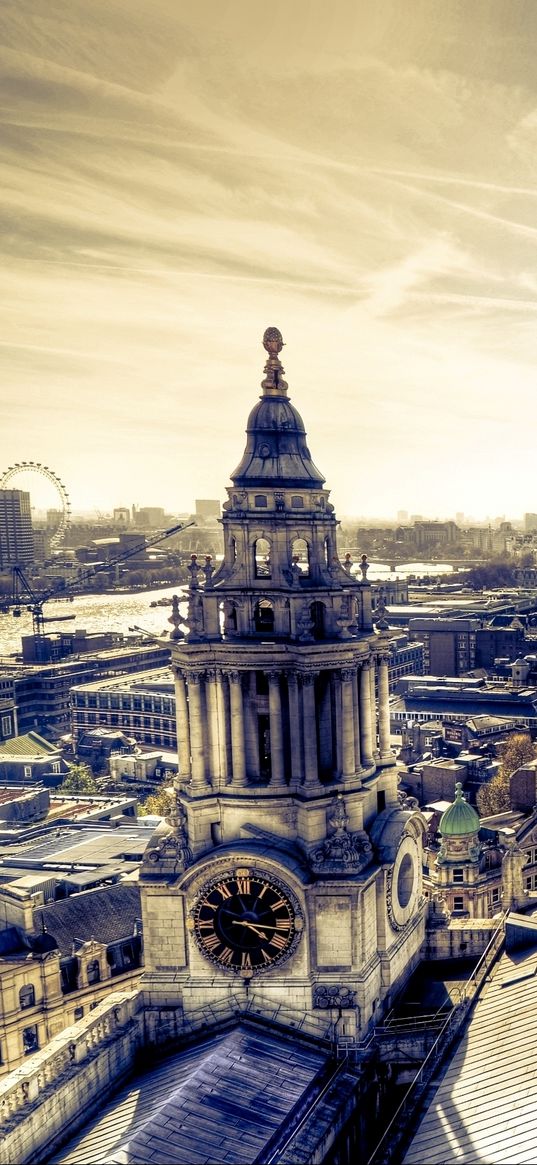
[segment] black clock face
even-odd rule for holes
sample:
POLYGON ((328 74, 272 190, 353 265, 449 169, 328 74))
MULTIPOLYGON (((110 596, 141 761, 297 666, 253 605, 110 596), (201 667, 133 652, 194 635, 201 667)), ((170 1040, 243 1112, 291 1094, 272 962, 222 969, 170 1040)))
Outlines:
POLYGON ((268 968, 288 954, 297 938, 299 929, 291 901, 279 884, 257 872, 242 870, 233 876, 227 875, 208 884, 201 893, 194 910, 194 931, 199 947, 205 956, 223 968, 248 974, 268 968))

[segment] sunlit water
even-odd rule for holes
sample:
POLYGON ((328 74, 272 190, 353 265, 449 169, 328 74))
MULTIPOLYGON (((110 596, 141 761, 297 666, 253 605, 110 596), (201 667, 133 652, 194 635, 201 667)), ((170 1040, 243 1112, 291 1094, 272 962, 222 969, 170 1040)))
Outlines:
MULTIPOLYGON (((72 601, 48 601, 43 610, 47 618, 56 615, 76 615, 73 620, 47 623, 44 630, 50 633, 84 629, 88 632, 111 631, 128 634, 130 627, 137 626, 153 634, 169 633, 171 606, 151 607, 150 602, 171 596, 182 589, 176 585, 165 588, 125 594, 100 594, 76 596, 72 601)), ((0 655, 9 655, 21 651, 21 635, 32 635, 32 618, 25 605, 21 603, 21 616, 15 619, 11 613, 0 614, 0 655)), ((411 563, 396 567, 397 571, 392 574, 388 564, 372 562, 368 574, 368 581, 393 579, 398 577, 405 580, 410 574, 418 578, 428 574, 433 579, 453 571, 449 564, 411 563)))

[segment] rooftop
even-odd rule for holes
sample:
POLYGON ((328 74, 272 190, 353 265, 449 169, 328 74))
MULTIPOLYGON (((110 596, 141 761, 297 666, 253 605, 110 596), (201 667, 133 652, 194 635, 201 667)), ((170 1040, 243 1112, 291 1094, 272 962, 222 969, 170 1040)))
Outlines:
POLYGON ((293 1036, 276 1035, 245 1023, 224 1035, 219 1034, 176 1055, 130 1081, 53 1160, 56 1165, 137 1161, 166 1165, 240 1165, 261 1160, 274 1138, 285 1132, 291 1114, 310 1097, 328 1062, 327 1053, 308 1045, 293 1036))

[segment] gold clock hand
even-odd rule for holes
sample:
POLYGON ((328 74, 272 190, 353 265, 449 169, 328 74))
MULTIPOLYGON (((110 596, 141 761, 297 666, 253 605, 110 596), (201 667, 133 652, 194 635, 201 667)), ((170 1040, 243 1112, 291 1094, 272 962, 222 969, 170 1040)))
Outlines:
POLYGON ((232 924, 245 926, 252 930, 259 936, 264 939, 268 938, 267 937, 262 930, 258 929, 255 925, 250 922, 246 920, 232 920, 232 924))

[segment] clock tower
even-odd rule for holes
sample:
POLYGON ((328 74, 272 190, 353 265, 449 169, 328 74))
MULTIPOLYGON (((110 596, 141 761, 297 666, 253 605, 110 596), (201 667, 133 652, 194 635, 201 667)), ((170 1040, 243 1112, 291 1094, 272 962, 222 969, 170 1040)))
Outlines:
POLYGON ((141 876, 144 923, 146 1020, 160 1041, 163 1027, 177 1033, 201 1007, 254 999, 260 1015, 283 1006, 296 1023, 304 1014, 337 1012, 346 1034, 359 1036, 386 1005, 417 963, 424 934, 421 814, 400 804, 389 732, 388 681, 389 635, 381 607, 373 621, 365 555, 355 576, 350 560, 339 561, 336 518, 322 475, 311 458, 302 418, 290 401, 280 358, 283 341, 277 328, 268 328, 262 340, 267 354, 261 396, 248 418, 246 449, 232 476, 223 510, 224 557, 219 567, 193 556, 184 613, 175 601, 172 662, 175 677, 179 760, 176 813, 156 832, 145 856, 141 876))

